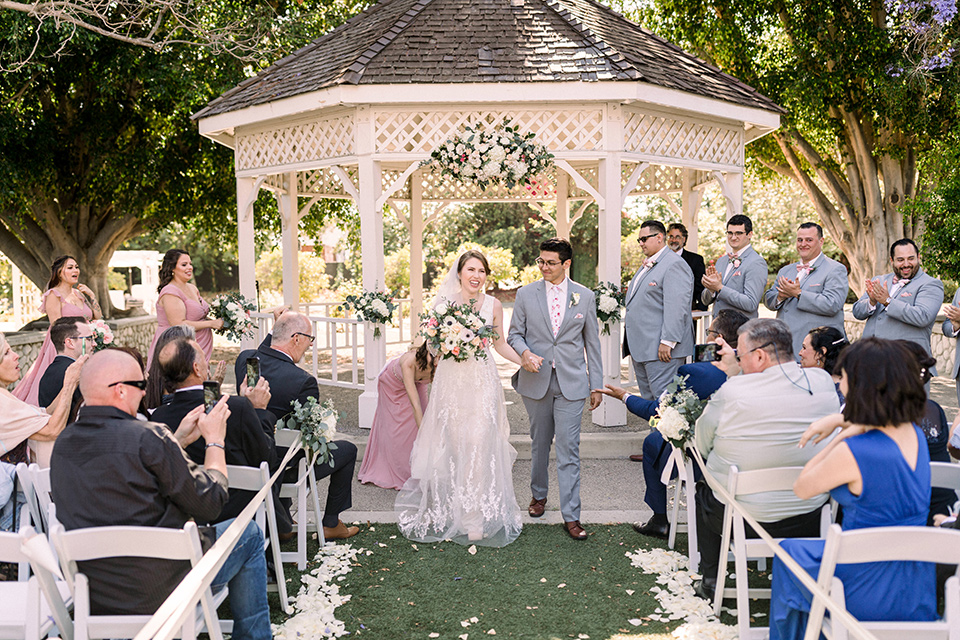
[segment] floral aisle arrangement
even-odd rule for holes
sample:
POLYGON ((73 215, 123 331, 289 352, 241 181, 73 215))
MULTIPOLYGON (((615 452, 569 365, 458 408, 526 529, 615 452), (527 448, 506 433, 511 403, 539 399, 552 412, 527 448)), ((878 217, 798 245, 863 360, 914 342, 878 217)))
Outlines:
POLYGON ((89 323, 93 335, 94 343, 93 348, 93 352, 97 352, 106 348, 112 344, 114 340, 114 335, 108 324, 102 320, 95 320, 89 323))
POLYGON ((602 335, 610 335, 611 325, 622 321, 625 316, 625 288, 613 282, 601 282, 594 290, 597 308, 597 316, 602 324, 601 331, 602 335))
POLYGON ((491 129, 483 128, 480 124, 466 127, 432 152, 430 159, 423 162, 422 166, 434 164, 440 168, 441 175, 450 177, 463 182, 474 182, 483 190, 491 184, 501 184, 510 190, 518 184, 529 185, 535 177, 553 167, 553 155, 542 145, 536 142, 534 133, 521 134, 516 126, 510 125, 510 119, 506 119, 503 123, 491 129))
POLYGON ((368 291, 358 296, 354 295, 346 295, 344 304, 338 307, 338 311, 354 309, 358 320, 372 323, 374 327, 374 337, 379 338, 381 334, 380 326, 391 322, 394 310, 398 307, 390 293, 379 291, 368 291))
POLYGON ((669 384, 659 400, 659 406, 657 414, 650 422, 651 426, 659 431, 661 435, 679 450, 683 451, 685 445, 693 436, 695 423, 702 413, 707 401, 700 399, 694 391, 686 385, 687 376, 675 376, 674 380, 669 384))
POLYGON ((330 400, 319 402, 315 397, 309 397, 306 402, 301 404, 300 400, 293 400, 291 404, 292 411, 285 419, 281 420, 282 426, 289 429, 296 429, 300 431, 303 447, 311 457, 309 464, 314 465, 317 460, 328 463, 332 468, 334 464, 331 452, 339 447, 332 441, 335 436, 338 414, 330 400))
POLYGON ((219 334, 224 335, 235 341, 239 341, 244 335, 252 334, 256 326, 256 322, 249 315, 257 309, 254 303, 245 299, 239 292, 231 293, 218 295, 210 304, 210 312, 214 318, 221 320, 223 324, 221 329, 215 330, 219 334))
POLYGON ((486 348, 492 340, 496 339, 496 332, 492 326, 484 324, 483 320, 474 310, 472 304, 450 304, 442 301, 434 310, 421 315, 421 331, 431 352, 437 354, 442 359, 450 359, 461 362, 471 359, 487 359, 486 348))

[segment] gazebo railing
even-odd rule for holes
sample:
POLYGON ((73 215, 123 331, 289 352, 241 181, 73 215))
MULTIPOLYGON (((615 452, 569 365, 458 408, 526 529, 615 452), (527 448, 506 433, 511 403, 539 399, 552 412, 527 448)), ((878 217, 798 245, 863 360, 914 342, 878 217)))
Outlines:
MULTIPOLYGON (((411 300, 407 298, 394 298, 398 306, 393 320, 387 328, 391 327, 397 331, 388 331, 386 335, 387 344, 399 344, 408 342, 412 339, 409 327, 405 328, 404 320, 411 312, 411 300)), ((330 318, 335 317, 337 308, 343 305, 344 301, 322 302, 304 303, 300 305, 302 312, 308 316, 330 318)))

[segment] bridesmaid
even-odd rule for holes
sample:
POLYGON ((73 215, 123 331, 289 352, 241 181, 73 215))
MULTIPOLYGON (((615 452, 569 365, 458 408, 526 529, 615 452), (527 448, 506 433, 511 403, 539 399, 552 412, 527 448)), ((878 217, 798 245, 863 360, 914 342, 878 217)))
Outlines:
POLYGON ((358 477, 361 483, 371 483, 384 488, 400 489, 411 475, 410 454, 419 429, 427 399, 427 384, 431 382, 437 364, 424 343, 416 350, 410 350, 385 364, 378 378, 378 402, 368 442, 358 477))
MULTIPOLYGON (((51 276, 41 302, 40 311, 47 314, 51 326, 59 318, 65 316, 82 316, 88 321, 102 318, 102 311, 92 290, 85 285, 79 283, 80 270, 77 260, 71 256, 65 255, 55 259, 51 267, 51 276)), ((47 368, 57 355, 48 331, 36 360, 12 393, 16 398, 34 406, 38 405, 39 382, 47 368)))
POLYGON ((159 297, 156 311, 158 326, 148 353, 147 370, 152 363, 157 340, 161 333, 171 326, 183 324, 193 327, 196 332, 196 340, 209 361, 213 348, 213 330, 222 328, 222 320, 206 318, 210 308, 208 303, 202 299, 196 286, 188 281, 193 277, 192 263, 188 253, 180 248, 166 251, 160 268, 158 289, 159 297))

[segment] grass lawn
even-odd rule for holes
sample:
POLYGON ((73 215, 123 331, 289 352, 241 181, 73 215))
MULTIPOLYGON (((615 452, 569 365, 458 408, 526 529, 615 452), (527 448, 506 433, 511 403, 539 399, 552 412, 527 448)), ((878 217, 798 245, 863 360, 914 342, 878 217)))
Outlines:
MULTIPOLYGON (((412 543, 401 536, 395 524, 375 524, 361 527, 361 534, 348 541, 374 553, 360 556, 351 573, 338 583, 342 593, 351 594, 351 600, 335 611, 352 636, 375 638, 477 638, 490 636, 544 639, 586 638, 668 638, 679 622, 665 623, 644 618, 659 607, 650 591, 657 579, 632 566, 625 553, 640 548, 666 547, 665 543, 638 536, 628 524, 589 526, 590 538, 584 542, 571 540, 557 525, 526 525, 518 540, 502 549, 477 547, 474 555, 465 547, 449 542, 429 544, 412 543), (465 627, 461 623, 475 617, 478 621, 465 627), (631 625, 629 619, 641 619, 640 626, 631 625)), ((288 565, 289 588, 294 594, 300 586, 294 565, 288 565)), ((274 596, 271 604, 275 623, 285 619, 274 596)), ((678 540, 677 549, 685 549, 685 540, 678 540)), ((724 623, 734 623, 726 615, 724 623)))

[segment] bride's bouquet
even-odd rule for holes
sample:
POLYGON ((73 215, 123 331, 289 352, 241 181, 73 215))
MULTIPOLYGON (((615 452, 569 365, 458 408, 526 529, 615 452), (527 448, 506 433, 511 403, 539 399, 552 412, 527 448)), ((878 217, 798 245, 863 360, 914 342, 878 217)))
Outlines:
POLYGON ((674 380, 669 384, 659 400, 658 414, 650 420, 651 427, 657 429, 662 435, 667 440, 679 450, 683 451, 686 443, 693 438, 695 423, 702 413, 706 404, 706 400, 701 400, 694 391, 686 385, 687 376, 675 376, 674 380))
POLYGON ((251 318, 250 314, 257 309, 253 302, 246 300, 239 292, 218 295, 210 304, 210 312, 213 317, 223 322, 222 328, 215 330, 219 334, 224 335, 233 340, 238 341, 246 334, 251 334, 256 327, 256 322, 251 318))
POLYGON ((454 304, 443 301, 432 310, 421 315, 422 333, 431 352, 437 354, 442 359, 450 359, 461 362, 471 359, 487 359, 486 347, 498 336, 492 326, 484 324, 483 320, 474 310, 472 304, 454 304))

